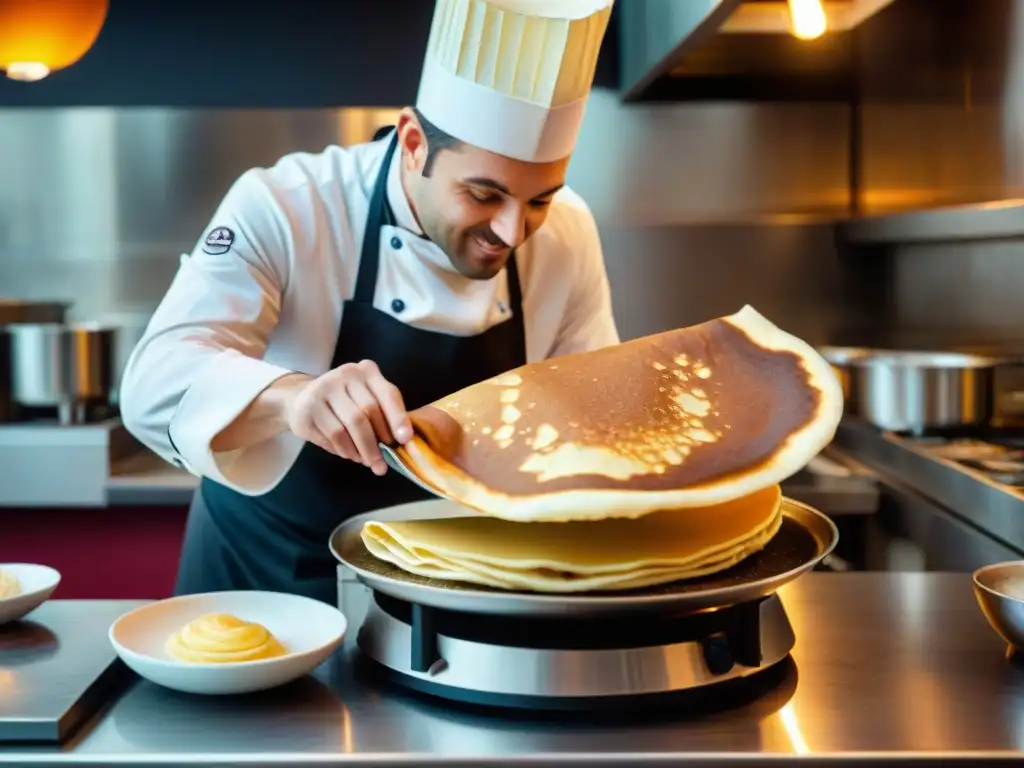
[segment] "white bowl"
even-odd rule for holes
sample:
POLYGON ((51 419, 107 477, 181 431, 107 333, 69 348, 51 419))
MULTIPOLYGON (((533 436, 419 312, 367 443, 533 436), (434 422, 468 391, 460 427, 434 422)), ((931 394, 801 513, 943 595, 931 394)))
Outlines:
POLYGON ((337 608, 309 598, 282 593, 258 591, 227 591, 175 597, 145 605, 123 614, 110 626, 109 637, 119 657, 140 676, 161 686, 188 693, 215 695, 249 693, 282 685, 309 673, 342 644, 348 623, 337 608), (174 660, 163 650, 167 638, 198 617, 207 613, 231 614, 243 620, 262 624, 285 646, 286 654, 276 658, 230 663, 191 663, 174 660))
POLYGON ((0 624, 16 621, 22 618, 45 602, 50 597, 61 581, 61 576, 58 571, 48 566, 22 563, 0 563, 0 571, 9 572, 17 578, 21 587, 21 594, 0 600, 0 624))

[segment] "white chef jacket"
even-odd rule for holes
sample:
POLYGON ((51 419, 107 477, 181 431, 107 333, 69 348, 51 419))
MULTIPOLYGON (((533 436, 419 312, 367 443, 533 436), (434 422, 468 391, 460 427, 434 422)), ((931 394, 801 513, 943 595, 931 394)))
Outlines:
MULTIPOLYGON (((347 148, 332 146, 318 154, 296 153, 285 156, 272 167, 248 170, 231 187, 210 222, 211 229, 225 227, 235 234, 229 250, 213 256, 203 248, 206 232, 191 253, 181 257, 179 270, 127 363, 120 390, 121 415, 126 428, 143 444, 170 462, 251 496, 268 492, 284 477, 305 443, 290 431, 246 449, 215 453, 209 445, 269 384, 290 371, 318 375, 329 370, 346 300, 354 294, 370 196, 389 141, 380 141, 347 148)), ((553 199, 546 222, 515 252, 522 287, 527 359, 533 361, 602 347, 619 342, 598 232, 590 211, 580 197, 565 187, 553 199)), ((486 281, 465 279, 454 270, 443 251, 422 236, 400 183, 400 152, 396 152, 389 171, 387 193, 397 226, 381 227, 375 308, 415 327, 455 335, 476 335, 509 318, 506 272, 486 281)))

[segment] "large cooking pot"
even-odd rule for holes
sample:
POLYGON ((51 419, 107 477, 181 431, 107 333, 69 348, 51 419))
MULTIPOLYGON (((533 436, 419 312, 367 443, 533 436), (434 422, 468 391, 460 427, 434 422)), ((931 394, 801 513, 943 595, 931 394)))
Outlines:
POLYGON ((856 392, 858 415, 867 422, 885 430, 910 432, 919 434, 929 429, 987 425, 993 415, 995 370, 1002 360, 986 356, 949 352, 876 351, 859 357, 852 361, 853 385, 856 392))
POLYGON ((840 383, 843 393, 845 414, 855 414, 857 410, 857 402, 856 381, 853 369, 854 362, 870 354, 872 349, 856 347, 840 347, 828 346, 817 349, 819 353, 831 366, 833 371, 840 383))
POLYGON ((16 323, 65 323, 67 311, 71 306, 70 302, 38 300, 32 300, 0 297, 0 326, 16 323))
POLYGON ((9 337, 4 331, 4 325, 25 323, 64 323, 70 306, 70 302, 54 301, 41 301, 7 297, 0 297, 0 422, 7 422, 13 417, 14 407, 11 394, 11 355, 9 337))
POLYGON ((5 330, 9 339, 12 380, 12 399, 16 405, 28 407, 57 407, 62 423, 72 423, 81 419, 85 407, 91 405, 110 405, 115 376, 116 328, 97 324, 22 323, 7 326, 5 330))

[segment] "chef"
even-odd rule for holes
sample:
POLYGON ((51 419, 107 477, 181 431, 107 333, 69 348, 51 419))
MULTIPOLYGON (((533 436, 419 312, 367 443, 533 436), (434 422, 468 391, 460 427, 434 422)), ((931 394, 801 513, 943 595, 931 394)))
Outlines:
POLYGON ((160 456, 202 478, 189 513, 175 590, 179 594, 246 588, 288 592, 336 603, 336 564, 327 546, 331 531, 351 515, 426 498, 426 493, 384 465, 377 443, 404 443, 412 437, 408 412, 462 388, 529 362, 618 343, 598 231, 586 204, 563 184, 614 0, 437 0, 416 106, 401 110, 395 129, 376 141, 347 148, 331 146, 319 154, 291 153, 271 167, 248 170, 230 188, 192 253, 182 257, 178 272, 127 364, 119 396, 126 429, 160 456))

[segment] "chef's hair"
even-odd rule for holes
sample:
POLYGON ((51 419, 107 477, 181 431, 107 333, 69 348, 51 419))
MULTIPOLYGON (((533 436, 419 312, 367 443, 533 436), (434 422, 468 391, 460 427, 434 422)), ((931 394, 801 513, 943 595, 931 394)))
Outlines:
POLYGON ((425 178, 430 176, 434 162, 438 153, 446 149, 456 149, 463 144, 460 140, 441 130, 427 120, 418 109, 414 107, 413 111, 419 122, 427 143, 427 158, 424 164, 422 174, 425 178))

